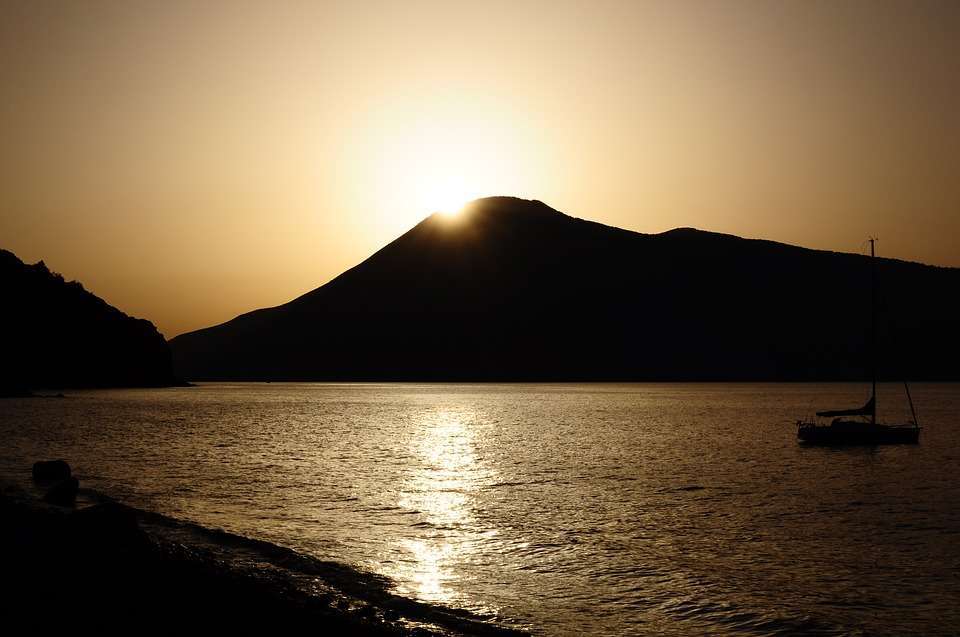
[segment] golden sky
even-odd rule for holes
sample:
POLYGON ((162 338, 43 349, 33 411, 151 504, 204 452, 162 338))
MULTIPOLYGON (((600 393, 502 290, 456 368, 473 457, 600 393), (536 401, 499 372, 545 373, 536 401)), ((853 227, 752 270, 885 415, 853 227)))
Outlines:
POLYGON ((878 235, 880 255, 960 267, 960 2, 721 0, 531 2, 524 1, 184 2, 0 0, 0 246, 31 262, 39 259, 129 313, 151 319, 167 337, 226 320, 244 311, 286 302, 354 265, 432 212, 483 195, 511 195, 539 199, 569 214, 646 233, 687 226, 826 249, 858 251, 867 235, 878 235))

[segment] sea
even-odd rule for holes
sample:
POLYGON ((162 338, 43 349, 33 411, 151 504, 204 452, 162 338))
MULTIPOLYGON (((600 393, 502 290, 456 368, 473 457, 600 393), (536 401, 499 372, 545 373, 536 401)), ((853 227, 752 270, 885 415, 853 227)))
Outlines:
MULTIPOLYGON (((933 635, 960 634, 960 384, 919 384, 910 386, 922 432, 919 445, 828 449, 798 445, 795 422, 819 409, 861 406, 870 390, 860 384, 315 384, 246 383, 160 389, 69 391, 64 398, 7 399, 0 402, 0 476, 26 478, 35 459, 65 458, 83 484, 130 505, 281 546, 385 578, 394 593, 424 602, 469 611, 488 621, 539 635, 933 635)), ((883 383, 878 390, 879 416, 886 421, 907 419, 910 411, 902 385, 883 383)))

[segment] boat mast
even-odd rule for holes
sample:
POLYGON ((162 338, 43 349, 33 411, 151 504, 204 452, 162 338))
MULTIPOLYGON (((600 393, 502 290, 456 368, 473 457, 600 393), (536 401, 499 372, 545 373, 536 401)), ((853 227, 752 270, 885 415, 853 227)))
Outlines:
POLYGON ((904 379, 904 385, 909 404, 913 418, 913 423, 915 427, 919 428, 919 424, 914 406, 907 381, 904 379))
POLYGON ((871 424, 876 425, 876 389, 877 367, 876 340, 876 282, 875 245, 876 238, 869 238, 871 253, 871 330, 870 334, 872 389, 872 398, 873 408, 871 411, 871 424))

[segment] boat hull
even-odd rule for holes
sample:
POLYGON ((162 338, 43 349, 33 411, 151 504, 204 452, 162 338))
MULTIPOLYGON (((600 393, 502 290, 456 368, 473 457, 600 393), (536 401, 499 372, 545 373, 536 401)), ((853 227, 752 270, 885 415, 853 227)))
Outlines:
POLYGON ((836 421, 828 425, 820 425, 809 423, 803 423, 798 428, 797 435, 800 442, 809 445, 832 446, 906 444, 918 444, 920 428, 912 425, 899 426, 895 425, 877 425, 865 423, 842 421, 836 421))

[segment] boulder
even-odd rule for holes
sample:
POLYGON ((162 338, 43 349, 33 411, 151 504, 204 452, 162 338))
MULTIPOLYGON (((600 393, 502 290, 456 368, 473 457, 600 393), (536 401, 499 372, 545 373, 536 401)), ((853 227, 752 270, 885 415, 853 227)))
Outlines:
POLYGON ((63 481, 71 478, 72 473, 69 464, 61 459, 49 461, 39 461, 33 464, 32 473, 34 481, 41 482, 63 481))
POLYGON ((67 479, 59 481, 49 488, 43 498, 44 501, 48 503, 63 506, 72 506, 75 502, 79 486, 78 480, 74 477, 68 477, 67 479))

